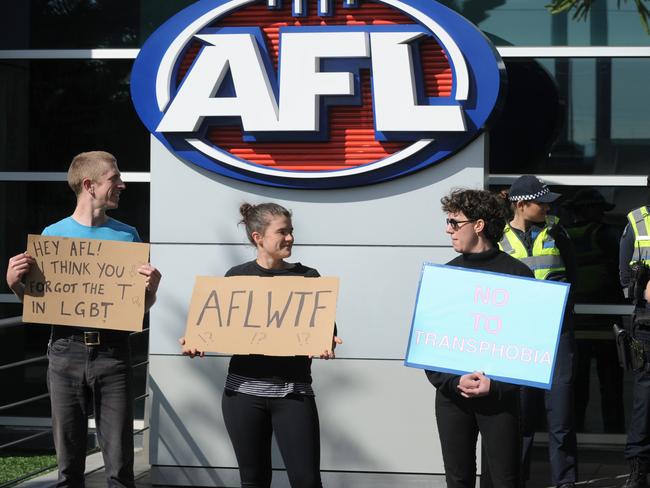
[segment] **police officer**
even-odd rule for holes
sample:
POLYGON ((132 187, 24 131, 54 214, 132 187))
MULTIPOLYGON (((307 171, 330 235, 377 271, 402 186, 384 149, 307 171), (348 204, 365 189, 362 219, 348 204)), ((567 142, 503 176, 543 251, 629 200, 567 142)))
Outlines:
MULTIPOLYGON (((618 272, 618 264, 620 229, 603 222, 605 212, 613 209, 615 205, 606 201, 602 194, 593 188, 585 188, 578 191, 574 197, 564 206, 573 216, 573 222, 566 229, 574 245, 577 262, 577 282, 574 288, 574 298, 577 303, 623 303, 623 293, 620 284, 610 278, 618 272)), ((612 323, 620 323, 620 316, 579 314, 574 317, 576 330, 597 331, 607 331, 607 338, 579 338, 576 342, 577 363, 576 376, 579 380, 575 385, 576 421, 577 430, 583 430, 585 414, 589 398, 589 383, 591 360, 595 359, 600 388, 603 425, 605 432, 624 432, 623 401, 623 371, 618 366, 616 346, 611 337, 612 323)))
MULTIPOLYGON (((502 250, 529 266, 537 279, 575 283, 576 271, 574 250, 568 235, 556 217, 548 215, 550 205, 561 196, 550 191, 547 185, 533 175, 523 175, 514 181, 508 193, 508 198, 512 206, 513 218, 506 226, 504 235, 499 244, 502 250)), ((574 381, 574 356, 575 344, 572 320, 573 301, 570 296, 564 317, 553 376, 551 389, 546 391, 527 387, 521 389, 522 431, 523 438, 522 459, 524 477, 528 478, 538 408, 544 398, 549 437, 549 453, 552 484, 564 488, 573 487, 577 477, 576 435, 574 425, 573 385, 574 381)), ((539 309, 533 313, 544 313, 544 305, 540 302, 539 309)))
MULTIPOLYGON (((630 417, 624 454, 631 467, 630 475, 625 486, 629 488, 640 488, 648 486, 647 481, 648 464, 650 460, 650 364, 647 359, 647 348, 650 348, 650 328, 643 325, 633 327, 633 336, 646 352, 646 361, 633 374, 633 392, 632 409, 630 417)), ((628 297, 635 302, 635 315, 650 310, 647 294, 642 292, 648 290, 647 279, 647 272, 642 271, 650 264, 650 204, 631 211, 627 216, 628 222, 624 230, 620 241, 619 268, 621 285, 628 291, 628 297), (641 272, 633 273, 634 267, 641 272)), ((650 187, 650 176, 648 176, 648 187, 650 187)))

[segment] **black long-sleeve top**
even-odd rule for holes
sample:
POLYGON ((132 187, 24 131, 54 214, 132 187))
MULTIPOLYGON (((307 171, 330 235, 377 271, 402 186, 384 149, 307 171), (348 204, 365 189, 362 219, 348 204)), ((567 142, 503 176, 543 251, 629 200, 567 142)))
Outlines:
MULTIPOLYGON (((446 264, 470 269, 495 272, 517 276, 534 278, 534 274, 526 265, 495 247, 485 252, 461 254, 446 264)), ((449 396, 461 396, 457 388, 460 380, 460 375, 427 370, 425 372, 430 382, 441 392, 449 396)), ((513 384, 491 380, 489 396, 500 398, 504 392, 516 390, 518 386, 513 384)))
MULTIPOLYGON (((228 372, 237 375, 250 378, 259 378, 280 379, 288 382, 311 383, 312 379, 310 369, 312 360, 306 356, 290 356, 234 355, 231 359, 228 372)), ((282 269, 267 269, 262 267, 255 260, 235 266, 226 272, 225 277, 238 276, 259 276, 263 277, 286 276, 320 277, 320 275, 316 269, 310 268, 299 263, 295 263, 292 268, 282 269)))

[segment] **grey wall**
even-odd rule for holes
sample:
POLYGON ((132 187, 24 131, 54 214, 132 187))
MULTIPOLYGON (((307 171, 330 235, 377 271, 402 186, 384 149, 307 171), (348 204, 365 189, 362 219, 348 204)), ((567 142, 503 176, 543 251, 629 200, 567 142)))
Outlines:
MULTIPOLYGON (((176 485, 238 486, 236 463, 221 417, 220 400, 229 358, 215 355, 193 360, 179 355, 178 337, 182 336, 195 275, 222 275, 229 267, 253 258, 255 252, 247 243, 243 230, 237 226, 239 205, 244 201, 255 203, 273 200, 293 210, 296 241, 291 259, 319 269, 322 275, 340 276, 341 286, 337 314, 339 334, 345 342, 338 350, 336 361, 314 361, 313 376, 321 420, 323 481, 327 487, 444 486, 442 461, 433 410, 434 392, 423 372, 402 366, 421 262, 445 262, 453 256, 438 200, 453 187, 483 188, 485 145, 482 137, 449 160, 405 178, 372 186, 342 190, 310 191, 275 189, 226 179, 181 162, 152 137, 151 228, 152 260, 163 272, 158 302, 151 312, 150 377, 150 447, 153 483, 176 485)), ((274 474, 274 487, 289 486, 280 470, 274 474)), ((282 461, 274 451, 274 467, 282 469, 282 461)))

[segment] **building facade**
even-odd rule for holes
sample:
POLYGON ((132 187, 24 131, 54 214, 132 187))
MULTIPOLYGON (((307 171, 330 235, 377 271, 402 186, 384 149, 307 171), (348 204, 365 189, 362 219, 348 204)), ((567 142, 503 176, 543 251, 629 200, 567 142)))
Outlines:
MULTIPOLYGON (((396 476, 413 476, 408 481, 423 482, 443 478, 433 417, 433 392, 421 372, 403 369, 404 331, 389 324, 407 324, 421 261, 443 262, 453 256, 442 227, 438 198, 453 186, 503 188, 519 174, 537 174, 569 198, 582 188, 594 187, 617 206, 605 216, 611 225, 622 227, 626 211, 646 202, 647 152, 650 141, 649 102, 643 90, 650 73, 650 45, 633 6, 611 0, 595 2, 586 21, 575 21, 565 14, 552 16, 538 0, 503 0, 498 2, 442 1, 476 25, 494 42, 506 65, 509 86, 499 115, 487 133, 450 160, 393 182, 347 190, 296 191, 271 189, 205 174, 181 163, 150 135, 136 115, 129 92, 132 63, 145 40, 160 24, 192 2, 18 0, 7 3, 0 30, 0 102, 2 106, 0 177, 2 248, 3 261, 24 249, 27 233, 39 233, 45 225, 68 215, 75 202, 64 178, 71 157, 84 150, 105 149, 115 154, 128 187, 114 216, 132 224, 153 244, 152 259, 165 274, 160 303, 152 313, 150 398, 153 478, 170 485, 235 480, 234 459, 218 413, 226 359, 216 356, 192 362, 180 356, 175 340, 181 333, 194 274, 221 274, 232 265, 253 255, 236 223, 239 202, 275 199, 294 209, 298 234, 295 259, 342 277, 343 287, 356 292, 340 308, 341 336, 347 341, 334 364, 316 364, 314 373, 322 419, 325 475, 344 484, 352 473, 366 472, 364 482, 395 487, 396 476), (389 293, 392 305, 361 312, 355 305, 389 293), (186 253, 193 256, 191 269, 180 271, 186 253), (383 264, 369 275, 365 261, 383 264), (330 231, 343 222, 339 236, 330 231), (330 428, 347 419, 336 431, 330 428)), ((581 439, 621 441, 623 428, 611 430, 603 424, 595 367, 585 370, 593 379, 581 439)), ((5 330, 6 359, 43 354, 47 328, 5 330)), ((3 404, 40 391, 43 371, 27 368, 18 375, 6 375, 4 382, 22 387, 9 389, 3 404)), ((581 315, 615 316, 626 311, 617 299, 578 305, 581 315)), ((2 282, 0 301, 1 318, 21 315, 20 306, 2 282)), ((611 341, 600 320, 578 332, 583 341, 611 341)), ((46 403, 6 417, 47 415, 46 403)))

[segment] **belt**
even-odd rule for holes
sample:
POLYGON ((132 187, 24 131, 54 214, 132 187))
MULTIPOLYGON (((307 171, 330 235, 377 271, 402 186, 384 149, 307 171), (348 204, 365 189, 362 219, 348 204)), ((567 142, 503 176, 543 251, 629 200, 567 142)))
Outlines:
POLYGON ((52 340, 63 339, 67 339, 82 343, 88 346, 113 345, 123 345, 127 344, 130 333, 122 331, 101 330, 83 331, 72 330, 69 332, 58 330, 55 328, 52 333, 52 340))

